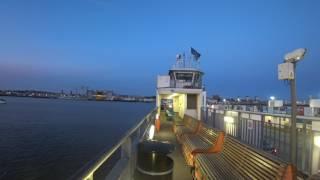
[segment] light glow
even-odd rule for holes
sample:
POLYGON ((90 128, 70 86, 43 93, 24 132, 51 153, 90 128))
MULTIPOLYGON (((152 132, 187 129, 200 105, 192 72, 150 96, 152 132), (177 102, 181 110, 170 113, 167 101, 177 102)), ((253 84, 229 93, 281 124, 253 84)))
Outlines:
POLYGON ((275 100, 275 96, 270 96, 270 100, 275 100))
POLYGON ((225 116, 224 119, 225 122, 228 123, 234 123, 234 118, 229 116, 225 116))
POLYGON ((314 144, 318 147, 320 148, 320 136, 315 136, 314 139, 314 144))
POLYGON ((226 99, 223 99, 223 102, 226 102, 226 99))
POLYGON ((176 93, 174 93, 170 95, 169 94, 168 99, 172 99, 174 97, 180 95, 176 93))
POLYGON ((151 140, 152 140, 154 136, 155 130, 155 126, 153 125, 152 124, 149 130, 149 132, 148 136, 149 134, 148 139, 151 140))

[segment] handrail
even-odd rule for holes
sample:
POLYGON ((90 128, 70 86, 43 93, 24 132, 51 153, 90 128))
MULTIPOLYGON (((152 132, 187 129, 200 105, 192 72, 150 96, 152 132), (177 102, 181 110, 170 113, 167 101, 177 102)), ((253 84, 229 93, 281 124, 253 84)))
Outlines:
MULTIPOLYGON (((267 112, 251 111, 247 111, 231 109, 224 109, 220 111, 230 111, 244 113, 250 114, 263 115, 273 116, 278 117, 282 117, 289 118, 292 116, 288 114, 269 113, 267 112)), ((310 116, 305 116, 297 115, 298 120, 299 119, 308 120, 320 121, 320 117, 310 116)), ((212 109, 212 108, 203 107, 203 108, 212 109)), ((216 110, 220 110, 218 109, 213 109, 216 110)))
POLYGON ((134 132, 140 128, 140 127, 151 115, 153 113, 156 111, 156 108, 155 108, 144 117, 137 125, 132 128, 126 133, 124 137, 122 137, 120 141, 109 150, 101 155, 95 160, 88 163, 81 169, 75 174, 78 174, 77 177, 72 178, 72 179, 76 178, 74 179, 88 180, 92 178, 93 174, 96 170, 100 168, 100 166, 114 154, 126 141, 134 132))

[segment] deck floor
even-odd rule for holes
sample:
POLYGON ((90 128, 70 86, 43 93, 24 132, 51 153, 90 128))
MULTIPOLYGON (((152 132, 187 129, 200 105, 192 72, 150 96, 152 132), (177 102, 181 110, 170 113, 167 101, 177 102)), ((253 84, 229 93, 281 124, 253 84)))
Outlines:
MULTIPOLYGON (((181 146, 177 141, 175 136, 172 130, 172 126, 173 122, 171 121, 167 121, 166 117, 164 113, 161 113, 160 120, 161 118, 161 125, 160 132, 155 134, 155 138, 154 139, 162 141, 168 141, 175 145, 175 151, 169 155, 174 161, 173 180, 191 180, 193 179, 191 174, 190 167, 188 167, 186 163, 182 153, 181 146)), ((182 120, 177 117, 175 117, 175 120, 182 120)))

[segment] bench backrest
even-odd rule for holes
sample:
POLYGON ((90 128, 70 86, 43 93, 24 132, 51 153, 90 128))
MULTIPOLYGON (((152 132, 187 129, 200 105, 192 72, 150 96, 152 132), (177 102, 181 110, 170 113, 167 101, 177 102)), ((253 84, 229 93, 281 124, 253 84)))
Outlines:
POLYGON ((216 142, 218 135, 219 131, 213 130, 213 129, 208 127, 206 124, 202 123, 201 122, 201 126, 197 134, 199 135, 201 139, 209 144, 214 144, 216 142))
POLYGON ((190 123, 191 120, 192 122, 192 118, 186 115, 185 115, 183 119, 183 124, 186 125, 190 123))
POLYGON ((252 148, 248 146, 229 136, 227 136, 225 142, 222 153, 222 157, 235 169, 244 177, 251 179, 281 179, 286 169, 287 164, 271 158, 267 153, 259 152, 252 148))
POLYGON ((195 130, 196 130, 196 129, 198 125, 199 121, 187 115, 185 115, 183 121, 184 119, 184 125, 190 129, 195 130))

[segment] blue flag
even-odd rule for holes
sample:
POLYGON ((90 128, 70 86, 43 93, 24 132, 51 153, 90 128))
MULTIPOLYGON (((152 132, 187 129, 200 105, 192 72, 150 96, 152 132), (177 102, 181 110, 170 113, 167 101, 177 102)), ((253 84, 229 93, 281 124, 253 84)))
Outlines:
POLYGON ((195 49, 191 47, 191 53, 194 57, 196 61, 200 58, 201 54, 195 50, 195 49))

